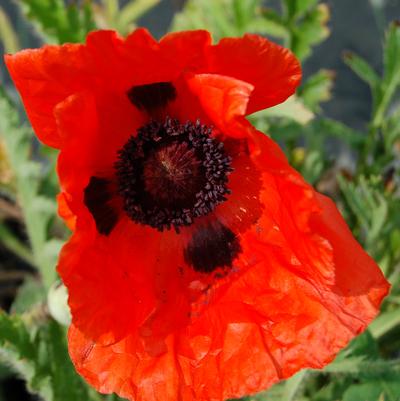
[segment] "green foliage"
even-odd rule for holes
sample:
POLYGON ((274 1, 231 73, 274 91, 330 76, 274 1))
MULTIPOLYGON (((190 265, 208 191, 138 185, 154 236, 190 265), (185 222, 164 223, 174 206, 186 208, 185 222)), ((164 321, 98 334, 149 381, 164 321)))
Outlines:
POLYGON ((40 394, 45 401, 89 401, 89 389, 75 372, 68 356, 66 344, 66 335, 64 329, 55 322, 39 315, 44 312, 38 310, 39 316, 34 318, 43 320, 35 324, 27 325, 26 320, 32 320, 32 316, 23 318, 18 316, 9 316, 0 312, 0 359, 27 380, 27 386, 33 392, 40 394))
POLYGON ((17 4, 21 5, 22 10, 44 36, 46 41, 62 43, 67 42, 79 42, 83 41, 87 33, 95 28, 91 6, 89 2, 84 1, 81 6, 77 3, 71 2, 67 5, 61 0, 22 0, 17 4))
POLYGON ((4 46, 5 53, 13 53, 19 50, 19 40, 17 35, 11 24, 10 20, 4 10, 0 6, 0 42, 2 42, 4 46))
POLYGON ((311 54, 312 47, 322 42, 330 34, 325 22, 329 19, 329 10, 325 4, 318 4, 318 0, 293 1, 289 0, 284 1, 284 12, 280 14, 274 10, 264 7, 262 0, 223 0, 219 1, 207 0, 189 0, 185 5, 184 10, 176 15, 172 26, 172 30, 197 29, 205 27, 211 31, 216 39, 226 36, 240 36, 247 32, 269 35, 284 41, 286 46, 291 48, 302 61, 311 54))
MULTIPOLYGON (((388 201, 383 194, 382 183, 380 177, 373 176, 368 179, 364 176, 360 176, 357 182, 347 181, 344 177, 338 176, 340 188, 345 198, 349 209, 355 216, 359 224, 358 229, 360 230, 359 235, 364 243, 365 242, 367 249, 376 249, 376 242, 381 235, 387 221, 389 208, 388 201)), ((359 230, 354 229, 356 232, 359 230)))
POLYGON ((333 84, 334 73, 331 71, 325 70, 321 70, 313 75, 305 81, 299 91, 299 96, 302 98, 304 105, 314 112, 322 112, 320 105, 323 102, 330 100, 331 96, 331 92, 333 84))
POLYGON ((44 299, 45 290, 42 281, 35 277, 27 277, 22 285, 19 287, 18 292, 14 301, 11 308, 11 312, 16 314, 20 314, 24 313, 31 308, 43 303, 44 299))
POLYGON ((227 36, 240 36, 247 32, 255 32, 252 26, 256 27, 256 32, 261 28, 268 29, 268 27, 262 25, 261 0, 223 0, 219 1, 207 0, 202 0, 198 1, 190 0, 184 5, 184 10, 176 15, 172 26, 172 30, 176 30, 197 29, 207 27, 213 34, 215 39, 227 36))
POLYGON ((132 29, 136 26, 135 22, 161 1, 159 0, 132 0, 128 2, 121 8, 117 0, 103 0, 100 5, 94 8, 96 21, 101 25, 105 23, 106 27, 114 29, 125 35, 132 31, 132 29))
MULTIPOLYGON (((39 33, 42 35, 45 42, 55 43, 76 42, 83 42, 87 34, 91 31, 98 28, 110 29, 114 29, 124 35, 132 31, 136 27, 135 22, 152 8, 160 2, 160 0, 132 0, 127 2, 121 7, 119 0, 102 0, 98 1, 90 0, 68 2, 67 4, 62 0, 22 0, 17 4, 21 6, 22 11, 34 25, 39 33)), ((8 32, 7 37, 10 43, 12 37, 8 32)), ((0 12, 0 22, 3 20, 0 12)), ((0 28, 0 33, 5 30, 0 28)))
MULTIPOLYGON (((46 196, 40 192, 41 186, 42 166, 39 162, 32 159, 33 146, 32 142, 33 134, 29 127, 21 124, 21 119, 19 113, 2 88, 0 88, 0 134, 5 143, 8 150, 9 160, 15 176, 18 200, 22 208, 27 231, 30 241, 32 256, 31 262, 40 270, 45 284, 48 288, 56 278, 55 267, 57 254, 48 250, 56 240, 48 242, 50 238, 49 227, 56 213, 55 192, 50 196, 46 196)), ((20 254, 24 259, 28 258, 26 250, 20 254)), ((24 249, 24 244, 19 244, 20 249, 24 249)), ((17 244, 18 238, 13 239, 17 244)))
POLYGON ((329 18, 329 10, 326 4, 317 2, 319 0, 284 0, 285 9, 284 16, 284 23, 288 28, 289 33, 286 43, 301 60, 305 60, 311 53, 312 47, 320 43, 329 36, 330 32, 326 25, 329 18))

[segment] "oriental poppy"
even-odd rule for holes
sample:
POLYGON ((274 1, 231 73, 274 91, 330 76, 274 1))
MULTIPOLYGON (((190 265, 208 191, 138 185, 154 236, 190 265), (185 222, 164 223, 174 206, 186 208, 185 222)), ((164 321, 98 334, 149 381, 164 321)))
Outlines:
POLYGON ((116 394, 137 401, 220 400, 257 392, 305 367, 321 368, 374 318, 389 287, 376 264, 356 242, 333 203, 318 193, 289 165, 281 150, 269 137, 255 130, 245 118, 248 114, 278 104, 294 92, 302 77, 299 63, 289 51, 257 35, 224 39, 214 46, 206 30, 168 34, 157 43, 145 29, 138 29, 125 39, 110 31, 91 32, 84 45, 46 46, 38 50, 26 50, 6 58, 7 66, 24 102, 29 117, 38 136, 44 143, 59 149, 58 170, 62 191, 59 197, 59 212, 74 232, 60 254, 58 270, 69 291, 72 324, 69 331, 69 350, 77 371, 100 392, 116 394))

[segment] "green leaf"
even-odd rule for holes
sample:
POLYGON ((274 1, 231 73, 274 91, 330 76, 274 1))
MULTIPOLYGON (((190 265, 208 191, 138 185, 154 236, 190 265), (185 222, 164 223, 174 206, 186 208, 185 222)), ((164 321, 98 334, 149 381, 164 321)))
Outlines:
POLYGON ((355 356, 336 362, 336 361, 326 366, 323 370, 324 373, 348 375, 356 377, 366 381, 379 379, 381 378, 390 379, 395 377, 400 379, 400 360, 385 360, 381 359, 375 360, 368 360, 363 356, 355 356))
POLYGON ((344 60, 347 65, 364 81, 369 84, 373 91, 379 85, 380 79, 376 72, 373 69, 364 59, 357 55, 351 52, 346 52, 344 55, 344 60))
POLYGON ((47 41, 62 43, 69 42, 82 42, 89 31, 95 28, 93 20, 91 7, 88 2, 83 2, 82 6, 73 3, 66 6, 62 0, 22 0, 17 3, 28 18, 32 20, 37 28, 45 37, 47 41))
POLYGON ((117 17, 117 27, 119 32, 123 34, 127 34, 131 29, 131 25, 155 6, 159 4, 160 0, 131 0, 118 12, 117 17))
POLYGON ((351 211, 353 212, 357 219, 363 234, 367 250, 372 251, 376 249, 376 242, 379 238, 388 219, 389 205, 388 201, 383 194, 382 181, 381 177, 375 176, 366 177, 361 175, 356 183, 345 180, 342 176, 338 176, 338 182, 341 190, 351 211))
POLYGON ((232 6, 234 15, 235 23, 239 29, 245 29, 251 21, 251 20, 254 15, 254 11, 256 7, 260 4, 260 0, 233 0, 232 6))
POLYGON ((325 367, 323 370, 326 373, 337 373, 357 375, 365 366, 365 356, 356 356, 354 357, 350 357, 339 361, 335 361, 325 367))
POLYGON ((11 313, 19 313, 21 314, 41 303, 45 300, 46 291, 45 290, 42 283, 37 278, 33 277, 27 277, 22 285, 18 289, 18 291, 11 308, 11 313))
POLYGON ((214 38, 219 39, 226 36, 240 36, 247 32, 257 32, 261 33, 268 29, 267 25, 262 25, 261 17, 262 13, 261 4, 261 0, 221 0, 217 1, 211 0, 188 0, 185 4, 183 10, 175 15, 172 25, 172 30, 203 29, 207 29, 212 32, 214 38))
POLYGON ((378 339, 384 336, 392 330, 400 326, 400 309, 395 309, 395 310, 382 313, 370 324, 369 329, 374 338, 378 339))
POLYGON ((0 313, 0 358, 12 368, 26 379, 28 387, 31 391, 39 394, 47 401, 89 401, 89 390, 75 371, 68 355, 65 330, 53 320, 47 320, 36 327, 28 327, 19 316, 9 316, 4 313, 0 313))
POLYGON ((315 401, 323 401, 342 400, 342 395, 352 383, 354 381, 350 378, 346 378, 335 376, 334 379, 323 385, 323 387, 317 391, 313 393, 312 397, 310 397, 310 400, 315 401))
POLYGON ((331 92, 333 84, 333 80, 335 75, 332 71, 322 70, 311 76, 304 84, 303 84, 298 93, 298 95, 304 103, 304 105, 314 112, 321 112, 320 104, 327 101, 331 99, 331 92))
POLYGON ((392 85, 396 85, 400 84, 400 23, 397 21, 391 24, 387 33, 386 38, 384 50, 384 83, 388 88, 392 85))
POLYGON ((285 3, 288 16, 291 19, 298 17, 302 15, 311 8, 317 5, 317 4, 319 0, 284 0, 284 4, 285 3))
POLYGON ((344 393, 343 397, 343 401, 399 401, 398 395, 400 394, 400 382, 394 381, 377 380, 361 384, 357 384, 353 385, 344 393))
POLYGON ((304 386, 304 383, 308 375, 308 370, 302 370, 290 378, 285 381, 284 385, 284 389, 282 397, 282 401, 294 401, 298 400, 299 394, 302 390, 304 386))
POLYGON ((232 401, 287 401, 282 398, 283 397, 285 382, 283 381, 274 385, 266 391, 261 392, 257 394, 245 397, 239 398, 241 399, 231 400, 232 401))
POLYGON ((296 0, 296 11, 297 15, 300 15, 305 13, 314 7, 319 3, 319 0, 296 0))
POLYGON ((386 34, 386 37, 384 49, 384 76, 374 103, 373 120, 370 126, 374 129, 380 128, 384 122, 385 116, 395 93, 400 85, 400 25, 397 21, 391 24, 386 34))
POLYGON ((3 45, 5 53, 13 53, 17 52, 20 48, 19 40, 17 35, 15 31, 12 26, 12 24, 9 18, 1 6, 0 9, 0 41, 3 45))
POLYGON ((327 26, 327 22, 331 16, 328 7, 324 4, 320 4, 310 11, 292 30, 292 35, 289 44, 290 47, 299 59, 304 61, 311 53, 311 48, 324 40, 329 36, 330 32, 329 28, 327 26))
POLYGON ((313 149, 307 151, 303 162, 301 168, 301 173, 306 181, 311 184, 315 184, 321 176, 324 170, 325 164, 325 159, 323 153, 320 149, 313 149))
POLYGON ((383 122, 383 134, 384 138, 385 146, 387 153, 392 154, 395 150, 395 145, 397 141, 400 141, 400 106, 397 106, 383 122))
POLYGON ((28 127, 21 123, 19 114, 12 102, 0 86, 0 133, 6 146, 9 156, 9 160, 16 179, 17 194, 22 211, 33 254, 33 259, 32 261, 41 272, 46 286, 48 287, 54 282, 56 275, 54 267, 54 255, 50 255, 47 251, 46 243, 49 236, 49 226, 51 221, 55 219, 56 209, 54 196, 50 197, 44 196, 39 192, 41 188, 41 177, 43 168, 38 162, 31 160, 33 132, 28 127))
POLYGON ((257 113, 258 116, 268 117, 269 118, 273 117, 277 117, 289 119, 293 120, 303 125, 308 123, 314 118, 314 114, 304 105, 302 99, 294 95, 293 95, 283 103, 257 113))
POLYGON ((264 35, 269 35, 278 38, 287 38, 289 35, 289 30, 285 22, 280 15, 273 10, 267 9, 261 9, 261 16, 254 16, 248 26, 250 32, 258 33, 264 35))
POLYGON ((313 121, 314 132, 318 135, 323 135, 326 137, 330 137, 339 139, 357 150, 364 141, 364 137, 363 133, 350 128, 342 123, 341 122, 326 118, 323 118, 313 121))

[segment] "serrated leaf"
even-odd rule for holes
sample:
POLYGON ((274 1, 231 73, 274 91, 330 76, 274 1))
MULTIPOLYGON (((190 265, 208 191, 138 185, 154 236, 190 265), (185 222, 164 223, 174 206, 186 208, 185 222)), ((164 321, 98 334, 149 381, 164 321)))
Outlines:
POLYGON ((376 241, 379 237, 388 218, 389 206, 388 200, 384 197, 382 189, 381 178, 377 176, 371 176, 367 178, 361 175, 357 182, 349 182, 339 175, 338 180, 340 188, 350 209, 356 217, 359 223, 363 233, 367 249, 371 250, 375 249, 376 241))
POLYGON ((320 105, 323 102, 330 100, 331 96, 331 92, 333 84, 334 74, 332 71, 322 70, 311 76, 305 83, 304 83, 299 91, 298 95, 304 103, 304 105, 314 112, 318 112, 321 110, 320 105))
POLYGON ((41 395, 47 401, 89 401, 89 395, 88 388, 74 370, 67 351, 65 331, 54 320, 47 320, 35 329, 29 328, 19 316, 9 316, 4 313, 0 313, 0 358, 7 358, 6 363, 26 379, 30 390, 41 395))
POLYGON ((89 3, 85 2, 80 6, 74 3, 65 5, 62 0, 21 0, 18 4, 22 10, 44 36, 49 41, 61 43, 70 42, 79 42, 83 41, 89 31, 95 28, 92 16, 91 8, 89 3))
POLYGON ((297 14, 303 14, 312 8, 316 6, 319 2, 319 0, 296 0, 296 10, 297 14))
POLYGON ((293 18, 301 16, 303 14, 318 3, 319 0, 284 0, 289 18, 293 18))
POLYGON ((54 281, 56 274, 54 268, 54 260, 46 259, 46 255, 44 251, 48 236, 49 224, 54 218, 56 210, 55 199, 51 197, 46 197, 39 193, 41 182, 42 167, 38 162, 31 160, 31 155, 33 132, 21 123, 19 113, 3 89, 0 86, 0 131, 10 157, 10 163, 16 178, 16 186, 18 199, 23 212, 26 227, 34 257, 32 261, 40 270, 44 279, 45 285, 49 287, 54 281))
POLYGON ((296 27, 292 32, 292 37, 290 42, 290 46, 292 50, 300 60, 305 60, 311 53, 311 48, 321 42, 329 36, 330 32, 329 28, 327 26, 327 22, 331 16, 328 7, 324 4, 319 4, 316 8, 309 12, 296 27))
POLYGON ((265 33, 272 26, 263 25, 262 17, 261 0, 221 0, 217 1, 211 0, 190 0, 185 3, 183 10, 175 15, 172 25, 172 30, 203 29, 207 29, 212 32, 214 38, 219 39, 226 36, 240 36, 247 32, 254 32, 265 33))

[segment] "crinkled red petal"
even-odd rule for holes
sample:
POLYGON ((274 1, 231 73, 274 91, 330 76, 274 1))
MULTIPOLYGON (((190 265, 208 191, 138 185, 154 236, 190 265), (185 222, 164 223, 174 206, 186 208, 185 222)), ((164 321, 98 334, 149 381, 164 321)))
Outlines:
POLYGON ((224 38, 217 44, 210 48, 208 73, 226 75, 249 83, 255 87, 249 103, 246 115, 281 103, 294 93, 301 80, 301 67, 298 61, 290 51, 258 35, 247 34, 240 38, 224 38))
POLYGON ((46 46, 40 49, 22 51, 14 55, 6 55, 5 60, 11 75, 22 97, 27 113, 38 136, 47 145, 60 148, 62 143, 53 114, 55 107, 69 96, 84 91, 89 91, 96 95, 105 89, 125 94, 133 85, 141 85, 154 82, 171 81, 178 78, 180 74, 187 72, 209 73, 228 76, 244 81, 255 87, 246 113, 250 113, 280 103, 293 93, 300 81, 301 71, 298 62, 290 52, 267 40, 255 35, 246 35, 242 38, 224 39, 216 45, 212 46, 210 36, 206 31, 195 31, 167 34, 159 43, 144 29, 137 29, 124 40, 112 31, 97 31, 89 34, 85 45, 73 44, 66 44, 62 46, 46 46))
POLYGON ((92 338, 103 343, 114 343, 138 328, 154 311, 158 303, 155 280, 156 276, 155 268, 157 260, 160 236, 152 232, 150 228, 142 228, 125 219, 116 226, 109 236, 100 235, 94 227, 77 230, 67 244, 63 247, 58 266, 58 271, 69 291, 69 305, 72 313, 74 324, 85 331, 92 338))
MULTIPOLYGON (((139 332, 133 332, 120 342, 111 346, 94 344, 72 326, 70 333, 70 351, 77 370, 101 391, 116 393, 131 400, 175 400, 178 394, 184 400, 223 400, 259 391, 305 367, 320 368, 333 359, 336 353, 367 326, 376 315, 383 297, 387 294, 389 286, 376 264, 358 245, 331 201, 317 194, 288 164, 281 152, 270 139, 254 131, 254 142, 259 141, 259 146, 251 154, 252 163, 261 170, 263 186, 259 198, 263 206, 263 212, 257 223, 240 235, 243 251, 236 263, 236 271, 216 282, 200 297, 191 301, 192 312, 188 321, 186 315, 181 317, 184 324, 179 325, 161 342, 152 343, 139 332)), ((171 288, 179 289, 176 281, 171 288)))

